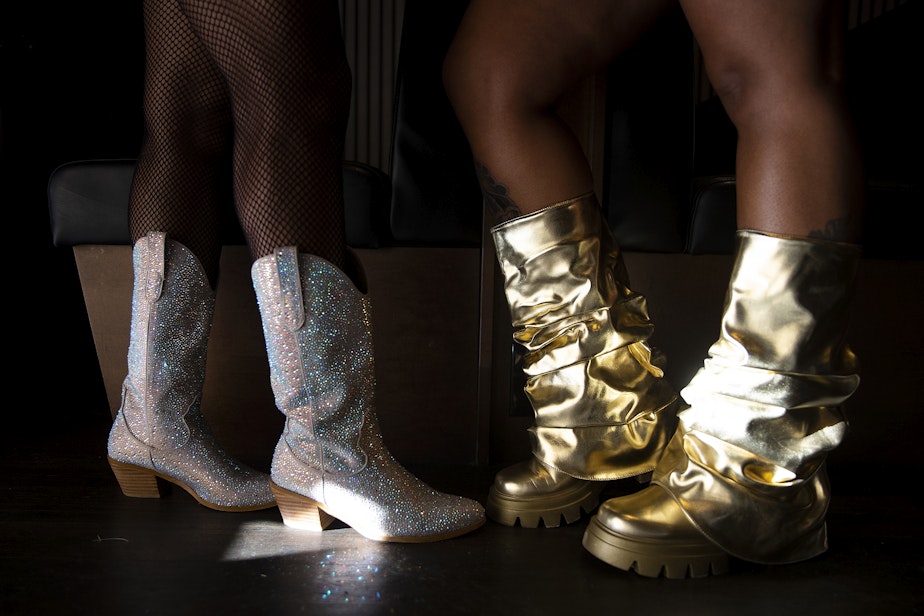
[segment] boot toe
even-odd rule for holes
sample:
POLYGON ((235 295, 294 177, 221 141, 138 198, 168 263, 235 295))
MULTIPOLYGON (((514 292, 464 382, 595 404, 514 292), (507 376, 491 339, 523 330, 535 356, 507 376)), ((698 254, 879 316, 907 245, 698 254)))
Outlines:
POLYGON ((439 515, 444 521, 445 530, 440 534, 445 538, 460 536, 477 529, 484 525, 486 521, 485 509, 480 503, 474 500, 459 496, 446 495, 451 496, 451 500, 446 507, 441 508, 439 515))
POLYGON ((663 577, 677 579, 724 573, 728 568, 728 555, 706 539, 686 517, 681 508, 668 493, 658 486, 651 486, 637 493, 609 500, 602 504, 586 530, 583 540, 584 547, 597 558, 619 569, 632 570, 645 577, 663 577))
POLYGON ((702 536, 687 518, 680 507, 668 493, 658 486, 651 486, 636 493, 608 500, 599 507, 596 516, 599 522, 614 533, 628 537, 649 540, 694 540, 705 541, 702 536))
POLYGON ((516 498, 542 497, 552 492, 559 492, 570 488, 575 485, 582 485, 588 483, 547 466, 535 458, 503 469, 496 474, 493 487, 496 492, 505 496, 516 498))
POLYGON ((496 522, 509 526, 519 525, 525 528, 556 527, 578 521, 584 512, 589 513, 595 509, 599 501, 599 494, 605 482, 595 482, 578 479, 542 464, 537 458, 531 459, 499 471, 487 498, 487 515, 496 522))
POLYGON ((377 540, 406 543, 422 543, 440 541, 461 536, 478 529, 485 524, 484 508, 476 501, 462 497, 441 493, 434 491, 427 500, 415 504, 408 502, 403 505, 397 503, 386 511, 382 511, 378 517, 361 519, 350 516, 343 520, 366 537, 377 540))

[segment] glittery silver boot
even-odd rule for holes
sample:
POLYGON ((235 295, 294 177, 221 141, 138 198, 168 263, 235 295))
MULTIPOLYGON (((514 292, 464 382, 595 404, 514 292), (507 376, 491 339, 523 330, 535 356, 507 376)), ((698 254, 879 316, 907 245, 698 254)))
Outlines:
POLYGON ((157 498, 167 493, 170 483, 180 486, 206 507, 226 511, 244 511, 268 508, 275 505, 267 474, 258 472, 234 460, 216 442, 200 409, 201 392, 205 377, 206 351, 214 305, 214 293, 198 260, 186 247, 154 231, 137 241, 133 250, 134 284, 127 374, 122 387, 122 403, 110 432, 108 444, 108 459, 124 494, 131 497, 157 498))
POLYGON ((367 538, 380 541, 427 542, 457 537, 483 526, 485 520, 483 507, 474 500, 438 492, 398 464, 384 444, 376 418, 374 401, 375 379, 369 298, 341 271, 327 261, 286 247, 256 261, 251 272, 261 313, 276 404, 286 416, 286 424, 275 451, 271 473, 273 491, 286 526, 321 532, 336 517, 367 538))

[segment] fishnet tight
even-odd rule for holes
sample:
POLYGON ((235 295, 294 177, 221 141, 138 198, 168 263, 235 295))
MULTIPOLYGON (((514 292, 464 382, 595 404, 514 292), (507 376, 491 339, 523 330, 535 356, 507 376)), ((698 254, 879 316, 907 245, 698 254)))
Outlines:
POLYGON ((199 258, 214 288, 217 278, 222 225, 232 200, 254 260, 289 244, 343 266, 344 232, 342 181, 343 142, 349 107, 351 80, 341 37, 337 1, 273 0, 144 0, 146 71, 144 102, 146 133, 130 198, 130 227, 133 242, 151 231, 162 231, 189 248, 199 258))

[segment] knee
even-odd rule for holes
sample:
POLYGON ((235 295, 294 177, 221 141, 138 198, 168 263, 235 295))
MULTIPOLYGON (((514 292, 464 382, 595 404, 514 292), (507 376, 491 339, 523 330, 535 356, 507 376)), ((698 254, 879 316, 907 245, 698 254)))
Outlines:
POLYGON ((760 76, 757 67, 748 67, 745 62, 732 61, 727 56, 717 60, 707 61, 707 73, 711 85, 726 111, 733 122, 745 115, 744 110, 753 93, 759 89, 760 76))
POLYGON ((758 127, 762 123, 774 122, 783 117, 793 117, 836 99, 842 88, 842 73, 835 62, 807 53, 786 58, 777 58, 764 54, 740 54, 726 53, 719 58, 707 59, 707 70, 710 81, 730 118, 739 130, 745 125, 758 127))
POLYGON ((796 76, 791 68, 779 63, 774 64, 763 59, 749 59, 726 57, 707 67, 709 79, 729 118, 739 131, 763 131, 778 124, 794 110, 794 103, 807 94, 805 80, 796 76))

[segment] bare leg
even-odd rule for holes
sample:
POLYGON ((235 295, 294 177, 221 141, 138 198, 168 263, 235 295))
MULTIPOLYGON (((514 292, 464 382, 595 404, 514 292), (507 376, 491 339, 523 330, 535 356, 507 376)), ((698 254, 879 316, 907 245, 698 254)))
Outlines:
POLYGON ((782 0, 768 3, 757 0, 681 0, 681 5, 701 47, 709 76, 739 134, 736 164, 739 228, 806 237, 811 236, 841 241, 856 241, 863 195, 858 147, 855 141, 844 98, 838 36, 842 35, 839 4, 821 0, 782 0))
POLYGON ((497 223, 594 190, 593 179, 581 147, 571 130, 554 112, 554 106, 570 88, 608 63, 637 40, 673 2, 669 0, 646 0, 616 3, 587 0, 565 3, 552 0, 494 2, 490 0, 473 0, 464 18, 445 61, 444 79, 449 97, 471 145, 486 203, 496 213, 497 223))

